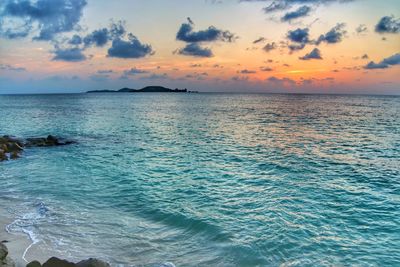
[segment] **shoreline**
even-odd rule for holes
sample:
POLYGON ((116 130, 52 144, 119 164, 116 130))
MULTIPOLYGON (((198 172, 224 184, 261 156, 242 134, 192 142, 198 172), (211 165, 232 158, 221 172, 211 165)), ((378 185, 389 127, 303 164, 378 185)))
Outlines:
POLYGON ((5 244, 9 250, 9 254, 10 258, 14 261, 17 267, 25 267, 28 262, 25 261, 23 257, 25 256, 26 260, 30 260, 40 255, 34 255, 30 256, 31 254, 30 252, 33 247, 34 242, 30 239, 28 235, 23 233, 11 233, 7 230, 7 226, 11 224, 14 220, 11 215, 7 210, 0 206, 0 241, 8 241, 5 244))
MULTIPOLYGON (((61 255, 56 255, 59 253, 52 253, 48 251, 40 246, 41 241, 37 241, 35 242, 29 234, 25 232, 18 232, 12 233, 8 230, 8 226, 12 224, 15 220, 11 215, 4 207, 0 207, 0 242, 3 243, 8 251, 8 257, 14 265, 9 265, 15 267, 26 267, 29 263, 36 262, 35 266, 40 263, 38 266, 45 264, 50 267, 68 266, 93 267, 110 267, 110 264, 96 258, 86 258, 76 262, 67 259, 61 255)), ((1 260, 0 262, 0 266, 2 266, 1 260)))

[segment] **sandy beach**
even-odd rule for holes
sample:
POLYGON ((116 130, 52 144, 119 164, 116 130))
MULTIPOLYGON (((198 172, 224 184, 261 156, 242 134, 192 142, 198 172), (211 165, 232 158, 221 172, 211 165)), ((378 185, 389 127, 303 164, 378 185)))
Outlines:
POLYGON ((45 249, 40 247, 40 243, 34 244, 32 242, 27 234, 20 232, 15 232, 11 233, 7 231, 7 226, 11 224, 16 218, 13 218, 11 213, 2 207, 0 207, 0 241, 6 241, 5 243, 9 251, 9 256, 13 259, 16 264, 16 267, 25 267, 27 263, 32 261, 37 260, 41 262, 45 262, 48 258, 52 256, 52 252, 47 252, 45 249))
POLYGON ((17 267, 24 267, 28 263, 23 260, 23 255, 27 247, 31 245, 31 241, 29 239, 26 235, 21 233, 12 234, 7 232, 6 228, 13 220, 10 215, 9 212, 1 208, 0 209, 0 240, 2 241, 7 240, 6 245, 9 250, 9 255, 15 262, 17 267))

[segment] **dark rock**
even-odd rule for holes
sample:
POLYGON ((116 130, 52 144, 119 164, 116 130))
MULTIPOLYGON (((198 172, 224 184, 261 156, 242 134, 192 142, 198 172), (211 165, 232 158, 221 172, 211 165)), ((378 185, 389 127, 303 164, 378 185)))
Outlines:
POLYGON ((8 250, 6 246, 1 242, 0 245, 0 266, 3 267, 15 267, 15 263, 8 257, 8 250))
POLYGON ((11 152, 10 153, 10 159, 16 159, 20 157, 19 152, 17 151, 13 151, 11 152))
POLYGON ((8 254, 8 248, 2 243, 0 243, 0 262, 6 258, 8 254))
POLYGON ((58 138, 52 135, 50 135, 45 138, 42 137, 38 138, 27 138, 24 142, 19 139, 5 135, 0 138, 0 161, 4 161, 10 159, 15 159, 19 158, 25 147, 40 147, 59 146, 73 144, 75 143, 75 141, 58 138))
POLYGON ((28 147, 37 147, 46 146, 46 138, 27 138, 26 141, 25 146, 28 147))
POLYGON ((66 140, 59 138, 58 138, 54 136, 50 135, 46 138, 27 138, 26 141, 25 146, 28 147, 35 147, 54 146, 59 146, 71 144, 75 143, 74 141, 70 140, 66 140))
POLYGON ((19 151, 18 152, 23 150, 22 146, 17 143, 18 142, 12 142, 12 141, 8 143, 7 142, 6 147, 7 151, 6 152, 10 153, 15 151, 19 151))
POLYGON ((14 262, 10 257, 6 257, 6 259, 4 259, 1 263, 0 261, 0 266, 3 267, 14 267, 16 266, 14 262))
POLYGON ((66 260, 64 260, 54 257, 53 257, 49 259, 41 266, 46 267, 77 267, 76 264, 73 263, 66 260))
POLYGON ((21 147, 23 146, 23 142, 21 140, 14 137, 8 136, 9 135, 5 135, 1 137, 0 138, 0 144, 16 143, 21 147))
POLYGON ((92 258, 87 259, 89 260, 84 260, 77 263, 76 266, 79 267, 110 267, 110 265, 108 263, 98 259, 92 258))
POLYGON ((28 267, 42 267, 41 263, 37 261, 33 261, 29 263, 25 266, 28 267))
POLYGON ((6 155, 4 150, 0 148, 0 161, 4 161, 9 159, 8 158, 7 155, 6 155))

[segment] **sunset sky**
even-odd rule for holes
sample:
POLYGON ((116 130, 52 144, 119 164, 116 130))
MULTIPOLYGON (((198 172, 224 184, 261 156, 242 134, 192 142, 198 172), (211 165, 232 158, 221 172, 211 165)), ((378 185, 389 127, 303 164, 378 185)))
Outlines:
POLYGON ((96 89, 140 88, 147 85, 161 85, 205 92, 263 92, 400 94, 400 0, 377 1, 373 0, 254 0, 186 1, 178 0, 120 1, 98 0, 0 0, 0 93, 45 93, 80 92, 96 89))

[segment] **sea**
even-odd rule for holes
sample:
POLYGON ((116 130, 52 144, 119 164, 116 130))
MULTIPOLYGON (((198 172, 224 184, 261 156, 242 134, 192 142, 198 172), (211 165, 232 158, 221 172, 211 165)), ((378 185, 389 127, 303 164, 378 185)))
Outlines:
POLYGON ((279 94, 176 93, 96 93, 92 94, 0 95, 0 133, 22 138, 52 135, 74 140, 76 144, 66 146, 26 149, 21 158, 0 163, 0 206, 14 220, 0 230, 25 236, 33 243, 25 251, 24 258, 32 261, 31 250, 44 251, 43 255, 57 255, 72 261, 95 257, 108 261, 114 266, 376 266, 400 266, 400 96, 378 96, 279 94))

